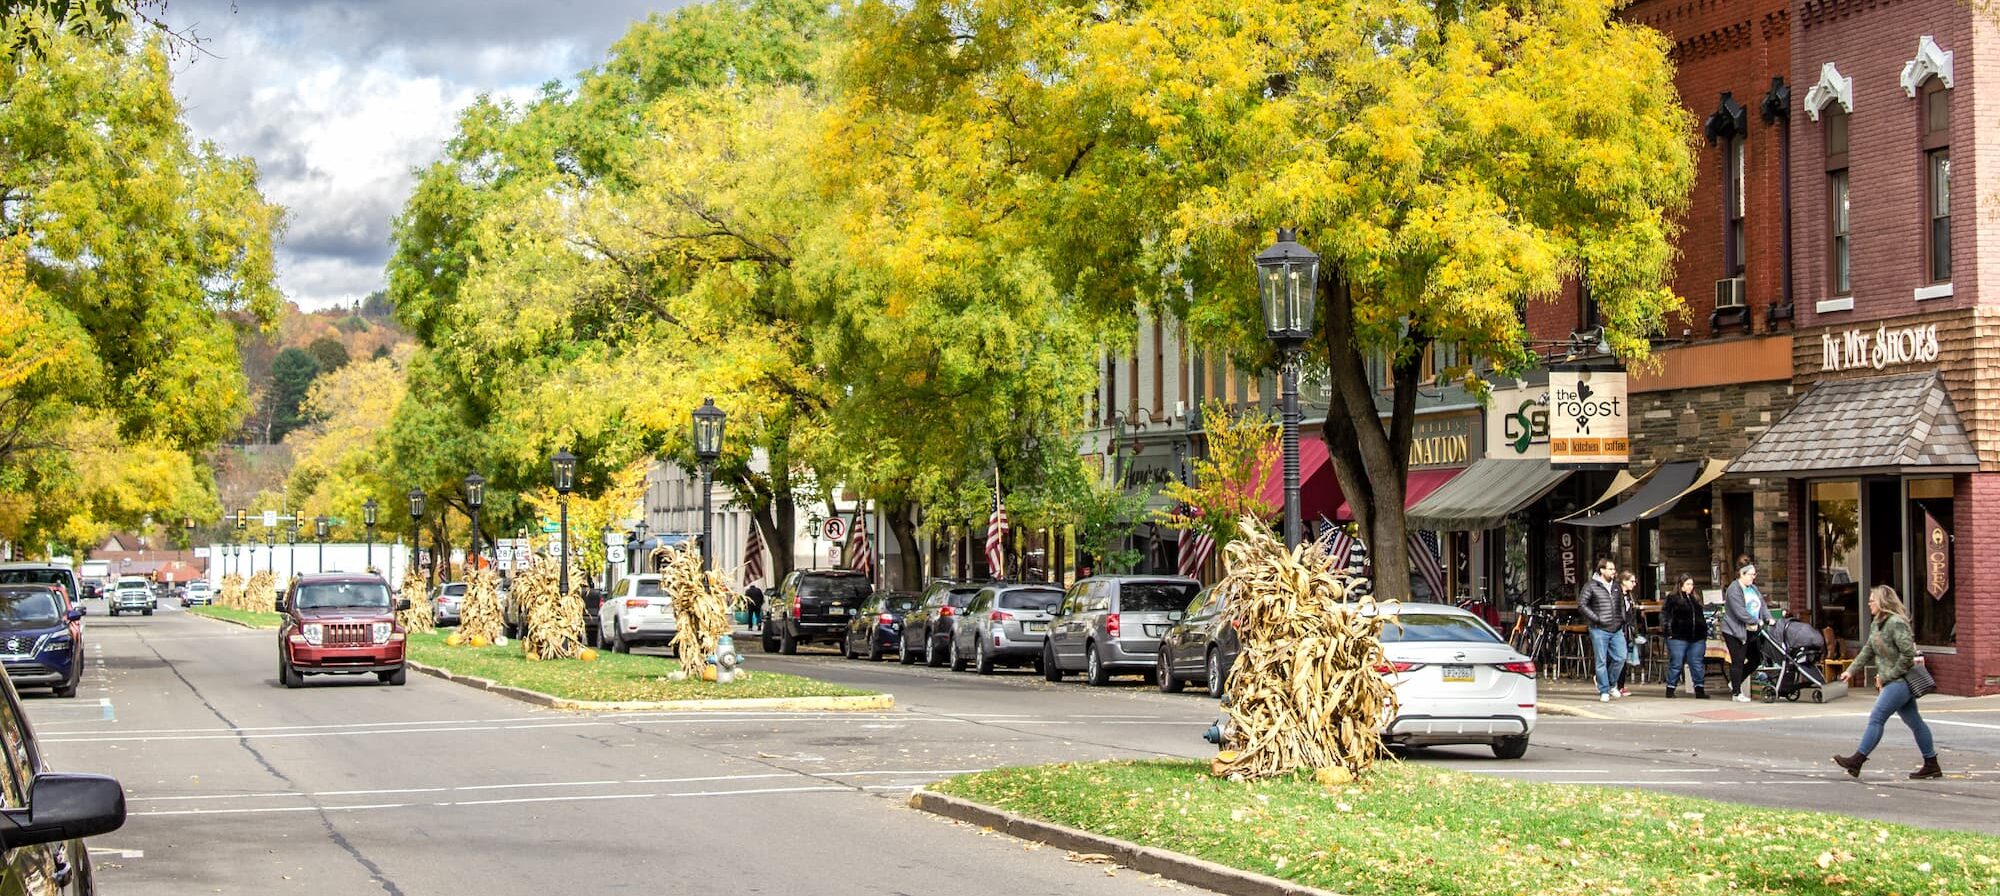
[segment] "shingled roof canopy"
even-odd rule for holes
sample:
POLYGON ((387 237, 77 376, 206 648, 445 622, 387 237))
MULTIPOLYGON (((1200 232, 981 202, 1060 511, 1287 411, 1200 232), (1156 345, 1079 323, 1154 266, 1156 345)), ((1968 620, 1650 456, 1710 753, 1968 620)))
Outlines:
POLYGON ((1729 474, 1808 475, 1887 473, 1902 471, 1962 472, 1976 471, 1979 459, 1937 371, 1818 384, 1728 468, 1729 474))

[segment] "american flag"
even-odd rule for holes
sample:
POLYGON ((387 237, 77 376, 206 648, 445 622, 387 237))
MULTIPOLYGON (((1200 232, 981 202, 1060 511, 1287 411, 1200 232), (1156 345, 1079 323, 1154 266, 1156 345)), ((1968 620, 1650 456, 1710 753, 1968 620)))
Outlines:
POLYGON ((1343 525, 1323 524, 1321 539, 1327 553, 1334 560, 1334 571, 1343 573, 1362 564, 1355 563, 1354 556, 1357 540, 1348 527, 1343 525))
MULTIPOLYGON (((1199 577, 1213 552, 1215 545, 1213 536, 1206 529, 1198 527, 1181 531, 1179 541, 1179 575, 1186 577, 1199 577)), ((1194 518, 1199 517, 1199 511, 1191 508, 1184 511, 1184 515, 1194 518)))
POLYGON ((847 547, 847 567, 864 573, 872 578, 873 555, 866 531, 862 510, 857 506, 849 532, 847 547))
POLYGON ((985 545, 985 551, 993 580, 1005 580, 1005 537, 1008 531, 1008 520, 1002 499, 996 490, 995 497, 994 510, 989 520, 985 545))
POLYGON ((1446 577, 1442 565, 1440 544, 1436 533, 1428 530, 1418 530, 1409 535, 1411 565, 1430 590, 1430 600, 1438 602, 1450 602, 1451 596, 1447 591, 1446 577))
POLYGON ((743 559, 743 576, 746 585, 759 583, 766 576, 763 556, 765 548, 760 529, 752 521, 743 559))

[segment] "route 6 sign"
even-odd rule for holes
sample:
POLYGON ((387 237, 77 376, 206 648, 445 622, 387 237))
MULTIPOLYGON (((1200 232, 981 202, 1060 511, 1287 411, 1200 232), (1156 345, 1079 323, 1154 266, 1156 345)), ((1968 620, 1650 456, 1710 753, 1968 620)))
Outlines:
POLYGON ((844 519, 836 516, 826 519, 822 524, 822 532, 827 541, 840 542, 846 535, 846 523, 844 519))

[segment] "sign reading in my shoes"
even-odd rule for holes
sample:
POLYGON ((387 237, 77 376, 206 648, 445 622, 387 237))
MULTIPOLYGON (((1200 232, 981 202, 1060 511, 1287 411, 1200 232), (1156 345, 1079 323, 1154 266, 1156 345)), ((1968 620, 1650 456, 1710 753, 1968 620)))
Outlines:
POLYGON ((1623 370, 1555 369, 1549 373, 1549 455, 1552 464, 1559 466, 1626 465, 1629 459, 1627 380, 1623 370))
POLYGON ((1938 326, 1933 324, 1891 329, 1885 325, 1872 332, 1857 328, 1841 333, 1829 332, 1822 334, 1822 371, 1833 372, 1860 369, 1882 370, 1890 367, 1938 361, 1939 353, 1938 326))

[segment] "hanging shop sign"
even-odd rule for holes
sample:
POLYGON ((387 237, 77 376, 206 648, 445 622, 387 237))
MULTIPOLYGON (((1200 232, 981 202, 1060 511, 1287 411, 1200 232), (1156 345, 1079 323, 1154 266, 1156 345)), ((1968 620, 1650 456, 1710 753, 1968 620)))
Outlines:
POLYGON ((1893 329, 1885 325, 1872 332, 1857 328, 1840 333, 1829 332, 1822 334, 1822 371, 1829 372, 1863 369, 1881 370, 1902 365, 1935 363, 1939 356, 1938 325, 1934 323, 1893 329))
POLYGON ((1940 600, 1949 592, 1951 585, 1950 537, 1941 524, 1926 510, 1923 517, 1925 554, 1926 590, 1934 600, 1940 600))
POLYGON ((1485 455, 1490 458, 1509 459, 1536 459, 1548 457, 1550 432, 1549 391, 1546 386, 1519 386, 1492 390, 1491 401, 1486 417, 1485 455))
POLYGON ((1621 369, 1551 369, 1549 385, 1550 460, 1556 466, 1624 466, 1629 460, 1627 377, 1621 369))

